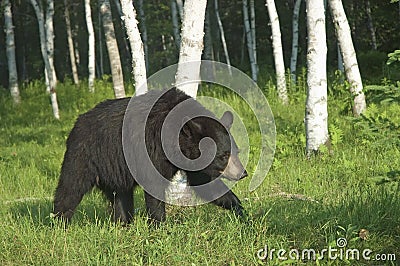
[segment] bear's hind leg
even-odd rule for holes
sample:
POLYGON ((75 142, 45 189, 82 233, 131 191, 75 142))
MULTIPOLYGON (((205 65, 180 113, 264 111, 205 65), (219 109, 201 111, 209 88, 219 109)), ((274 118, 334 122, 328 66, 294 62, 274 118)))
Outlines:
POLYGON ((165 221, 166 213, 165 208, 165 204, 164 202, 160 200, 155 198, 146 192, 144 192, 146 207, 147 213, 151 223, 155 223, 156 225, 160 223, 165 221))
POLYGON ((121 190, 117 190, 103 189, 103 191, 112 204, 112 208, 113 220, 115 222, 120 222, 124 224, 129 224, 133 217, 134 212, 133 193, 133 189, 127 190, 125 191, 121 190))

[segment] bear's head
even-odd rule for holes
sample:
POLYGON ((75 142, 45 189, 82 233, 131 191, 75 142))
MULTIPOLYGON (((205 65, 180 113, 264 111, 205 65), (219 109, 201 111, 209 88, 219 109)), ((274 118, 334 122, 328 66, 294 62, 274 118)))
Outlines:
POLYGON ((186 123, 182 128, 179 139, 180 147, 186 147, 183 149, 181 148, 182 153, 188 158, 192 160, 198 159, 204 153, 210 152, 209 150, 213 149, 213 157, 210 163, 199 171, 201 174, 205 174, 213 179, 220 177, 233 181, 237 181, 247 176, 247 173, 242 164, 238 156, 239 151, 238 147, 229 131, 233 122, 233 115, 230 111, 226 111, 220 119, 213 118, 205 116, 196 117, 186 122, 186 123), (209 142, 202 146, 201 142, 206 139, 213 141, 209 142))

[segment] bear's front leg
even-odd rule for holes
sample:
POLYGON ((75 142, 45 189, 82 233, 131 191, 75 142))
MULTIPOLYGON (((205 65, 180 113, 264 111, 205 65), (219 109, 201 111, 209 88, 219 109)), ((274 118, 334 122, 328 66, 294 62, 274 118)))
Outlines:
MULTIPOLYGON (((234 211, 236 215, 242 217, 244 214, 244 210, 238 197, 226 186, 224 182, 219 179, 212 181, 214 182, 212 188, 205 190, 195 186, 201 184, 200 179, 195 180, 191 179, 189 181, 192 186, 192 188, 196 193, 199 196, 205 200, 223 208, 228 209, 234 211), (228 191, 218 198, 217 199, 217 195, 221 194, 221 191, 228 191)), ((203 177, 203 181, 209 179, 203 177)))
POLYGON ((219 198, 213 201, 212 203, 223 208, 228 209, 234 211, 234 212, 237 216, 242 217, 244 216, 244 210, 239 199, 238 198, 232 191, 228 191, 228 192, 219 198))
POLYGON ((150 219, 150 223, 155 223, 156 225, 160 223, 160 222, 164 222, 166 217, 165 204, 164 202, 160 200, 155 198, 146 192, 144 192, 145 201, 146 205, 146 209, 148 216, 150 219))

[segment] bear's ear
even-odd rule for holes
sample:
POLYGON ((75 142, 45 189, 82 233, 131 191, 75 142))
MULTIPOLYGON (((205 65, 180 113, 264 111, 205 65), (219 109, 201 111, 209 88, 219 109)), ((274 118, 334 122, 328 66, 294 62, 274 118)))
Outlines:
POLYGON ((230 111, 226 111, 221 118, 221 120, 220 118, 222 124, 228 129, 230 129, 233 123, 233 115, 230 111))
POLYGON ((201 132, 202 128, 201 129, 201 124, 195 122, 188 117, 185 117, 184 120, 184 127, 183 125, 182 130, 183 134, 187 137, 190 137, 197 133, 201 132))

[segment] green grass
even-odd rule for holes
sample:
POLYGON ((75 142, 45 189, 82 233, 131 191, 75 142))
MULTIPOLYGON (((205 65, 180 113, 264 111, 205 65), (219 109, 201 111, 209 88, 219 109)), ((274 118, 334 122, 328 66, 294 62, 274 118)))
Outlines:
MULTIPOLYGON (((233 265, 282 264, 309 265, 396 265, 396 262, 354 260, 290 261, 278 260, 276 251, 272 260, 262 261, 257 258, 257 251, 267 246, 271 249, 299 250, 310 249, 321 250, 330 246, 335 249, 337 239, 343 237, 348 241, 347 249, 373 250, 371 258, 377 254, 396 254, 397 264, 400 260, 400 141, 399 118, 400 107, 398 102, 375 103, 364 118, 353 119, 349 112, 347 94, 331 93, 329 107, 330 132, 333 144, 331 153, 325 148, 319 155, 307 160, 304 151, 305 140, 303 120, 305 99, 303 93, 292 89, 290 106, 282 106, 272 92, 267 93, 275 118, 277 130, 277 149, 274 163, 263 184, 254 192, 248 192, 249 179, 241 181, 233 190, 241 198, 249 216, 243 220, 238 219, 231 213, 208 204, 196 207, 169 207, 167 222, 159 228, 147 227, 144 209, 143 192, 139 190, 134 194, 137 212, 133 226, 124 227, 111 223, 108 203, 97 190, 87 195, 79 206, 71 224, 66 231, 61 225, 53 225, 50 216, 52 208, 52 196, 56 186, 65 148, 65 141, 77 116, 93 107, 97 103, 106 98, 114 98, 109 83, 99 81, 95 95, 88 93, 84 85, 78 88, 68 83, 59 85, 58 94, 62 121, 54 121, 48 99, 44 92, 44 85, 38 82, 28 85, 22 89, 23 104, 14 107, 6 90, 0 90, 0 265, 233 265), (367 240, 359 239, 358 232, 364 228, 369 232, 367 240)), ((232 106, 239 105, 234 96, 221 92, 207 91, 203 93, 228 100, 232 106)), ((257 149, 257 132, 250 131, 251 141, 250 155, 257 149)), ((254 122, 249 115, 246 127, 254 130, 254 122)), ((241 107, 239 112, 245 117, 246 108, 241 107)), ((249 167, 254 167, 254 161, 250 160, 249 167)))

